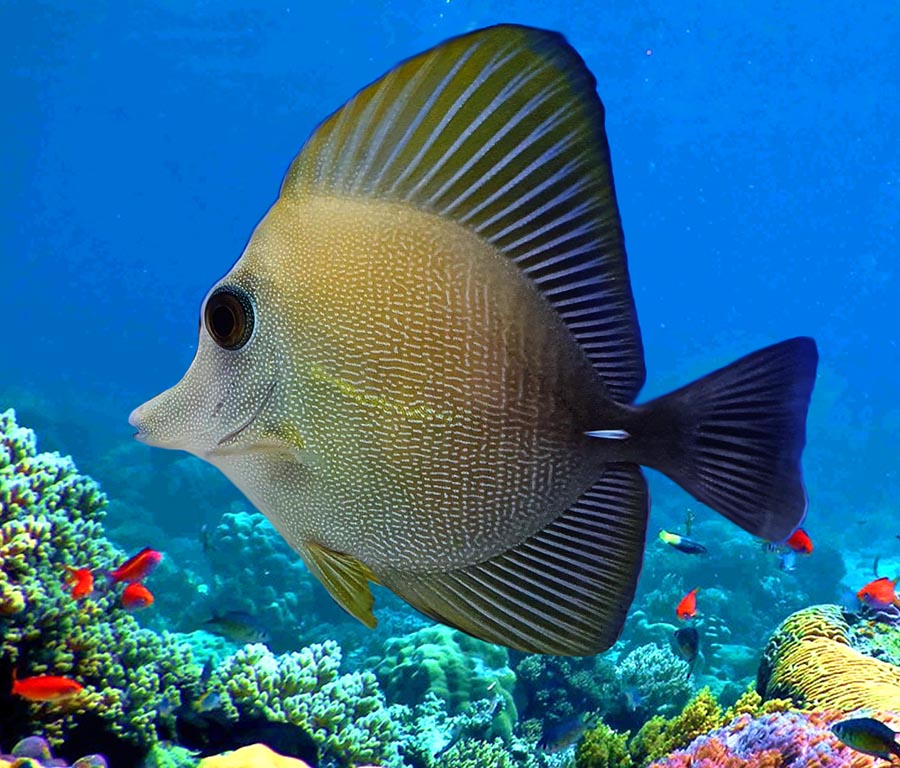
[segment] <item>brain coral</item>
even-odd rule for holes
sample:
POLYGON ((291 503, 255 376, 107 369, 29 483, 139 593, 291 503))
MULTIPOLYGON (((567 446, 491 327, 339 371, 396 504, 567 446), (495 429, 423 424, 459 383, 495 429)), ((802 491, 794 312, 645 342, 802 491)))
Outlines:
POLYGON ((116 593, 76 601, 64 586, 65 567, 110 568, 126 556, 103 536, 101 524, 107 500, 93 480, 79 473, 71 459, 54 453, 37 453, 34 433, 17 425, 12 409, 0 414, 0 560, 0 658, 17 669, 19 676, 50 674, 70 676, 85 686, 79 695, 59 702, 37 703, 17 699, 15 717, 32 731, 46 733, 53 743, 59 743, 82 715, 92 713, 107 723, 111 731, 135 742, 149 744, 156 740, 160 704, 165 697, 178 702, 179 691, 192 686, 200 673, 186 648, 169 635, 160 636, 139 626, 131 615, 120 607, 116 593))
POLYGON ((769 640, 758 672, 757 689, 764 698, 787 697, 803 708, 848 711, 866 707, 900 712, 900 668, 863 653, 870 647, 866 638, 871 629, 864 621, 853 627, 838 605, 820 605, 804 609, 789 616, 778 628, 769 640))

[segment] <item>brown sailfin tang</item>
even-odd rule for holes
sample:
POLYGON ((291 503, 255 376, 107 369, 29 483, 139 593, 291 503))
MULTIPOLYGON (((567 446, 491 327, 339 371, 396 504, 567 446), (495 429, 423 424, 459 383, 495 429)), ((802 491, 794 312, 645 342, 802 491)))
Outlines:
POLYGON ((600 100, 584 62, 559 34, 505 24, 457 37, 402 63, 357 94, 318 127, 287 171, 279 197, 257 227, 240 259, 204 300, 197 355, 181 382, 139 408, 130 416, 140 441, 189 451, 218 467, 266 515, 343 608, 369 626, 375 625, 370 582, 382 583, 426 615, 476 636, 527 651, 580 655, 601 651, 616 641, 631 603, 642 560, 650 501, 640 465, 658 469, 742 528, 767 540, 785 540, 802 521, 807 505, 799 466, 818 355, 813 340, 800 337, 760 350, 669 395, 635 406, 645 375, 641 339, 629 279, 600 100))

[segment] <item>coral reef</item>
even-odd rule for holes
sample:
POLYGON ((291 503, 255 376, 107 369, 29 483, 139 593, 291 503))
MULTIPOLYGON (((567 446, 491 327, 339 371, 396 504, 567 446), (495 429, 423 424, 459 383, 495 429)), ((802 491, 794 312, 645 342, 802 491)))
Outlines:
POLYGON ((884 629, 877 629, 878 643, 871 642, 876 633, 870 621, 846 615, 838 605, 817 605, 798 611, 782 622, 767 644, 758 673, 757 689, 764 698, 789 697, 801 708, 849 711, 866 707, 900 712, 900 668, 865 653, 886 644, 884 629))
MULTIPOLYGON (((843 713, 830 711, 815 713, 785 712, 769 714, 754 718, 748 714, 741 715, 729 724, 694 740, 688 748, 673 753, 651 764, 652 768, 810 768, 873 768, 885 761, 859 752, 844 745, 830 732, 830 725, 844 717, 843 713)), ((896 714, 884 713, 872 714, 896 730, 900 718, 896 714)))
POLYGON ((582 712, 596 711, 606 713, 610 707, 623 702, 623 695, 616 674, 615 664, 604 656, 586 657, 569 657, 547 656, 533 654, 524 656, 515 667, 520 714, 522 720, 538 720, 550 726, 569 720, 582 712))
POLYGON ((140 627, 133 616, 120 607, 115 592, 76 602, 64 586, 65 567, 108 568, 126 556, 104 537, 101 526, 106 500, 96 483, 79 473, 71 459, 52 453, 37 453, 34 433, 17 425, 12 409, 0 415, 0 557, 4 563, 0 576, 0 658, 17 669, 19 676, 47 674, 70 676, 85 686, 79 695, 57 702, 17 702, 17 710, 9 715, 58 743, 84 714, 95 713, 120 737, 148 744, 157 739, 158 711, 164 696, 178 700, 180 690, 191 689, 200 671, 191 662, 190 653, 169 634, 160 635, 140 627))
POLYGON ((291 723, 307 730, 325 752, 342 763, 377 762, 388 765, 401 765, 397 747, 400 736, 374 675, 368 671, 340 674, 341 650, 334 641, 315 644, 300 651, 276 656, 264 644, 247 645, 218 666, 210 678, 208 689, 221 692, 224 713, 234 718, 243 713, 259 715, 269 720, 291 723))
MULTIPOLYGON (((314 613, 315 600, 313 578, 300 559, 261 514, 242 511, 233 511, 224 514, 216 526, 208 533, 207 552, 212 574, 209 610, 221 609, 224 604, 231 610, 245 611, 255 615, 271 634, 274 648, 296 647, 302 624, 314 613)), ((321 594, 318 603, 326 605, 321 594)))
POLYGON ((393 702, 414 706, 422 702, 427 694, 432 693, 442 701, 448 714, 452 716, 468 712, 477 702, 484 701, 493 712, 487 733, 483 734, 486 738, 510 739, 517 720, 517 712, 513 697, 516 676, 508 665, 508 651, 504 648, 481 641, 446 626, 429 626, 412 633, 387 640, 380 659, 370 659, 369 663, 377 674, 386 696, 393 702))
MULTIPOLYGON (((50 766, 57 768, 67 768, 68 764, 63 760, 54 757, 51 751, 50 745, 45 738, 37 736, 32 736, 21 740, 14 746, 9 755, 0 755, 0 766, 9 765, 15 768, 42 768, 50 766)), ((91 754, 77 759, 72 764, 72 768, 107 768, 107 760, 100 754, 91 754)))
POLYGON ((575 768, 631 768, 634 764, 627 747, 628 733, 620 734, 601 721, 593 728, 585 733, 577 747, 575 755, 575 768))
POLYGON ((680 710, 691 695, 691 684, 688 678, 689 668, 688 664, 676 656, 668 646, 649 644, 634 649, 619 662, 616 670, 620 686, 624 691, 632 691, 635 695, 633 708, 642 713, 671 714, 680 710))

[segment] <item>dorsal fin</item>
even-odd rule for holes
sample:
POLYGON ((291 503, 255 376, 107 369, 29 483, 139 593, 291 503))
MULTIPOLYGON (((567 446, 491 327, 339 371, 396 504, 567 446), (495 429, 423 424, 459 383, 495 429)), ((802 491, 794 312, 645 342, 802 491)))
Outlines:
POLYGON ((557 312, 580 343, 614 399, 632 403, 645 378, 642 346, 628 277, 624 241, 615 196, 602 108, 593 77, 579 56, 559 33, 503 24, 458 37, 403 62, 363 90, 319 126, 290 167, 282 186, 282 197, 316 194, 362 197, 406 203, 465 225, 518 265, 557 312))

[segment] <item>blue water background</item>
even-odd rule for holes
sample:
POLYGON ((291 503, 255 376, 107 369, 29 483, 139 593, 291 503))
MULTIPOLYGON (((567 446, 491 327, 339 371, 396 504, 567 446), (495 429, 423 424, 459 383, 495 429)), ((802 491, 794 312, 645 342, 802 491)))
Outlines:
MULTIPOLYGON (((805 458, 812 535, 892 557, 900 552, 897 527, 900 352, 898 348, 900 164, 900 58, 897 46, 900 12, 896 3, 797 2, 543 3, 387 2, 228 2, 91 3, 0 2, 0 283, 3 325, 0 404, 17 406, 22 423, 38 428, 43 447, 72 452, 86 472, 131 435, 127 412, 180 378, 194 356, 200 303, 210 285, 235 262, 253 228, 273 201, 287 165, 320 120, 394 63, 456 34, 503 20, 562 30, 594 71, 607 112, 607 128, 649 374, 643 397, 669 389, 758 347, 800 333, 817 337, 822 357, 805 458)), ((175 530, 191 525, 190 509, 158 509, 159 521, 175 530)), ((655 477, 654 494, 678 493, 655 477)))

